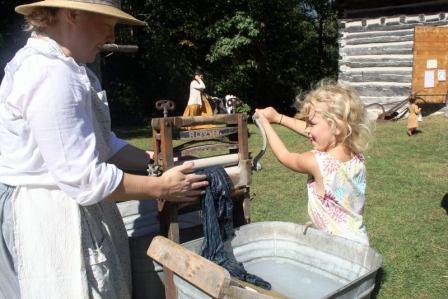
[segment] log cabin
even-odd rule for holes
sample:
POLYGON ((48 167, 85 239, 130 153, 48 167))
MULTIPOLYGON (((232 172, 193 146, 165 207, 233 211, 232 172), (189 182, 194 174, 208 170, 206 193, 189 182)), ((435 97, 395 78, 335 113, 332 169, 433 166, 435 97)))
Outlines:
POLYGON ((448 86, 446 80, 446 72, 448 68, 448 1, 396 0, 359 1, 351 0, 336 1, 341 9, 342 14, 338 21, 339 25, 339 81, 347 83, 356 89, 367 106, 376 103, 390 109, 413 94, 419 96, 423 102, 432 106, 432 110, 446 109, 448 86))

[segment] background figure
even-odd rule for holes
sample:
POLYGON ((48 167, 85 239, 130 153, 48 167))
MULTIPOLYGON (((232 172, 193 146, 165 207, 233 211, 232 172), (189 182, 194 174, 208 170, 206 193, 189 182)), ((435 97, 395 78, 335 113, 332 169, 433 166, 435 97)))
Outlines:
POLYGON ((414 134, 418 132, 417 130, 419 126, 418 118, 420 113, 421 113, 421 108, 418 106, 417 101, 415 97, 410 97, 409 102, 409 106, 408 108, 409 112, 407 126, 407 132, 408 136, 412 136, 414 134))
MULTIPOLYGON (((186 108, 182 116, 212 116, 213 112, 212 108, 207 98, 208 97, 205 93, 205 85, 203 81, 203 72, 200 70, 196 70, 194 77, 190 84, 189 100, 186 108)), ((215 127, 212 125, 202 125, 198 126, 187 127, 186 129, 195 129, 208 128, 215 127)))
POLYGON ((145 171, 149 158, 145 151, 131 146, 111 132, 109 112, 106 93, 102 88, 98 79, 85 65, 94 61, 104 44, 114 42, 116 22, 137 25, 146 25, 120 9, 120 1, 65 0, 57 1, 47 0, 15 7, 18 13, 25 15, 26 26, 31 35, 26 44, 5 67, 5 74, 0 88, 0 298, 132 298, 132 292, 128 243, 125 228, 114 202, 141 199, 164 199, 177 202, 197 199, 204 192, 200 189, 207 185, 205 177, 185 173, 191 171, 192 163, 169 169, 160 178, 131 174, 145 171))
POLYGON ((205 89, 206 87, 203 81, 203 72, 200 70, 196 70, 194 77, 190 84, 189 100, 186 108, 184 112, 183 116, 199 116, 204 115, 208 116, 213 115, 213 111, 205 93, 205 89))

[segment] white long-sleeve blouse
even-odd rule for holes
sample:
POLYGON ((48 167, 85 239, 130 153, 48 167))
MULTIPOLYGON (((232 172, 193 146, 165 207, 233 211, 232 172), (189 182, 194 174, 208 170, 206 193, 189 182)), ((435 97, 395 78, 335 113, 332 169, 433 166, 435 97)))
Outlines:
MULTIPOLYGON (((92 93, 94 89, 87 75, 86 67, 76 63, 73 58, 65 56, 56 42, 48 38, 44 39, 31 37, 25 45, 6 66, 4 78, 0 86, 0 182, 13 186, 29 185, 47 188, 59 188, 75 200, 81 205, 89 205, 97 203, 112 193, 121 181, 123 173, 115 166, 102 161, 96 148, 96 138, 93 127, 92 108, 92 93)), ((112 133, 109 139, 109 158, 127 144, 112 133)))
POLYGON ((203 81, 199 79, 195 79, 191 81, 190 86, 190 91, 189 96, 188 105, 199 104, 197 105, 202 105, 201 96, 206 87, 203 81))

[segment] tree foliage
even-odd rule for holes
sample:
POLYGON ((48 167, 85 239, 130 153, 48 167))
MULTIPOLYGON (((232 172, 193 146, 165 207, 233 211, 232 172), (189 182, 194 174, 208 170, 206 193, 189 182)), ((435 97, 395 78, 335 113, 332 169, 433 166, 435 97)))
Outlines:
MULTIPOLYGON (((145 27, 117 26, 117 43, 139 45, 138 53, 118 53, 103 55, 101 66, 103 85, 108 91, 111 110, 115 124, 128 124, 146 122, 149 118, 161 114, 154 110, 154 102, 159 99, 172 99, 178 104, 176 114, 180 114, 186 106, 190 82, 195 69, 201 67, 205 73, 204 80, 209 94, 220 96, 227 94, 237 95, 252 108, 271 105, 286 113, 292 111, 291 105, 296 94, 322 78, 337 76, 337 11, 332 0, 303 0, 299 1, 285 0, 270 1, 262 0, 201 0, 145 0, 122 0, 123 8, 149 24, 145 27)), ((10 1, 1 0, 4 17, 0 19, 0 49, 9 49, 0 53, 0 62, 4 65, 18 47, 18 41, 23 42, 23 34, 17 34, 21 27, 17 23, 18 18, 12 8, 17 4, 10 1)))

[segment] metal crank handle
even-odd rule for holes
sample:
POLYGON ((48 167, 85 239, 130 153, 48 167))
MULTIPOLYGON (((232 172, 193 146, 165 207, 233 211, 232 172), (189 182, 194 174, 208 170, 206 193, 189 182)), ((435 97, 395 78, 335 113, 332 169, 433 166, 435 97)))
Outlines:
POLYGON ((261 135, 263 139, 263 145, 260 151, 259 152, 252 161, 252 170, 259 171, 262 169, 262 165, 259 162, 265 153, 266 152, 267 144, 267 139, 266 134, 263 127, 260 123, 257 114, 253 114, 252 118, 254 122, 260 131, 261 135))
POLYGON ((163 174, 163 170, 162 166, 155 164, 154 160, 151 159, 149 163, 148 164, 147 173, 148 171, 148 176, 152 176, 157 177, 161 176, 163 174))

